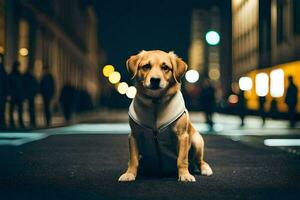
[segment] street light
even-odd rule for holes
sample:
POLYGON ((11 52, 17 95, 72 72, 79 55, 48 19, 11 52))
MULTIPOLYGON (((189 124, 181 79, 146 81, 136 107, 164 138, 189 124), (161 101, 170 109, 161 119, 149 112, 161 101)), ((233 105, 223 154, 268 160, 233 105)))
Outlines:
POLYGON ((109 75, 109 79, 110 83, 115 84, 119 82, 121 78, 121 74, 120 73, 116 71, 117 72, 114 72, 109 75))
POLYGON ((210 45, 218 45, 220 41, 220 36, 218 32, 214 31, 208 31, 206 34, 205 38, 207 43, 210 45))
POLYGON ((199 73, 195 70, 188 70, 185 75, 186 80, 190 83, 194 83, 198 81, 199 77, 199 73))
POLYGON ((21 56, 25 56, 24 57, 28 55, 28 49, 26 48, 20 48, 19 53, 21 56))
POLYGON ((108 77, 113 73, 115 69, 114 66, 110 65, 105 65, 107 66, 104 66, 102 71, 104 76, 107 77, 108 77))
POLYGON ((119 82, 117 89, 120 94, 126 94, 126 93, 128 89, 128 84, 125 82, 121 82, 120 84, 119 82))
POLYGON ((136 88, 134 86, 130 86, 127 90, 126 92, 126 96, 131 99, 133 99, 135 96, 137 92, 136 88))

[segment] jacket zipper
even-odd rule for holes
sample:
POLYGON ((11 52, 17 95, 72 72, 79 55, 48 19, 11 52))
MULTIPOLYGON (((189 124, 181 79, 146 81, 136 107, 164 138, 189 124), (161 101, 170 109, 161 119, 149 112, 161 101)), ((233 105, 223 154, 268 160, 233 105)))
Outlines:
POLYGON ((156 130, 153 131, 155 146, 156 152, 158 160, 159 173, 162 174, 162 165, 161 154, 158 141, 158 131, 156 130))
POLYGON ((162 174, 162 165, 161 154, 158 141, 158 137, 157 122, 156 123, 157 117, 157 102, 153 102, 154 104, 154 113, 155 125, 154 123, 155 130, 154 128, 153 133, 155 145, 156 152, 158 160, 159 173, 162 174))

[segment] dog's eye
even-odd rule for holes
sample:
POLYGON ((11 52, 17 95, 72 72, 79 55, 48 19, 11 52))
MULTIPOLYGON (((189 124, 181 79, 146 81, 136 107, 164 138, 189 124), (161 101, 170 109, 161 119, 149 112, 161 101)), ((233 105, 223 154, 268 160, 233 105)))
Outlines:
POLYGON ((141 70, 147 71, 151 69, 151 68, 150 64, 147 64, 141 67, 143 69, 141 70))
POLYGON ((168 72, 170 69, 167 65, 163 65, 161 68, 163 71, 168 72))

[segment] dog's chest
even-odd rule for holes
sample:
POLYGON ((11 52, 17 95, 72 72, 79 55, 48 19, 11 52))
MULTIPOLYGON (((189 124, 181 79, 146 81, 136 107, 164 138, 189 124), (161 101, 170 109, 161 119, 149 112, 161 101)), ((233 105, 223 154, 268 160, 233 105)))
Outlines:
POLYGON ((135 135, 141 159, 140 163, 141 169, 152 172, 172 173, 177 171, 176 161, 177 163, 177 139, 173 129, 177 120, 185 111, 184 101, 180 92, 179 91, 171 100, 164 104, 149 106, 140 103, 136 101, 133 101, 129 110, 129 114, 132 131, 135 135))
POLYGON ((153 102, 148 103, 142 102, 136 99, 133 100, 129 108, 129 112, 128 113, 131 119, 141 126, 149 128, 154 130, 161 129, 169 125, 177 119, 184 113, 185 109, 185 103, 181 92, 177 92, 172 98, 167 101, 160 103, 151 103, 153 102))

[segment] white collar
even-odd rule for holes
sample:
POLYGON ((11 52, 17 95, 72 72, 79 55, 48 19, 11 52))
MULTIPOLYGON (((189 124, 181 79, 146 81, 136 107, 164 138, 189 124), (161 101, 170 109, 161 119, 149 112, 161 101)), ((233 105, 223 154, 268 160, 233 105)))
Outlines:
POLYGON ((154 130, 163 128, 167 126, 176 120, 185 110, 185 103, 181 92, 179 91, 174 95, 167 99, 157 102, 143 98, 138 98, 139 96, 135 97, 132 102, 129 108, 129 112, 128 113, 132 120, 141 125, 154 130))

